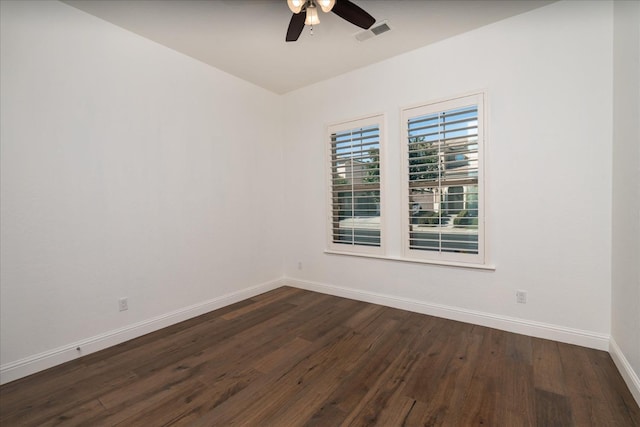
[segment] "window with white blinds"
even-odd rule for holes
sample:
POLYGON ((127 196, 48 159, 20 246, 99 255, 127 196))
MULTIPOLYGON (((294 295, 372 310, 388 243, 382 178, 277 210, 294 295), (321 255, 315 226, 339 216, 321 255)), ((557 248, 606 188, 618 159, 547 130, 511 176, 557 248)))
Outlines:
POLYGON ((381 175, 382 115, 329 126, 330 201, 329 206, 329 248, 340 251, 380 253, 382 240, 381 213, 381 175))
POLYGON ((404 250, 406 257, 479 263, 484 263, 483 160, 483 94, 474 95, 403 110, 402 114, 403 126, 403 183, 404 250))

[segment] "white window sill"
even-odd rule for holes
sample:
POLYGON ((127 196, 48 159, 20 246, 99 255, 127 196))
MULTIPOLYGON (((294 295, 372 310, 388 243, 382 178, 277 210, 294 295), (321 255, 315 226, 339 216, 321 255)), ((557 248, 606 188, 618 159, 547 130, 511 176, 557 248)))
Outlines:
POLYGON ((389 256, 370 254, 337 251, 333 250, 325 250, 323 253, 333 255, 342 255, 378 259, 390 261, 394 261, 424 264, 473 269, 495 271, 496 269, 495 265, 487 264, 475 264, 450 261, 443 261, 429 260, 405 258, 393 256, 389 256))

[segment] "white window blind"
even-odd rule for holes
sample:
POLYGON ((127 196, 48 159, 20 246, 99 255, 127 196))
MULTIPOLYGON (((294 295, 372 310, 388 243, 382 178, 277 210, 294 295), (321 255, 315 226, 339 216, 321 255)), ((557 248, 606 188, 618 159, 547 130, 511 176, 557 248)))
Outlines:
POLYGON ((381 247, 381 164, 380 160, 381 138, 381 117, 378 116, 329 127, 330 175, 330 234, 329 238, 330 246, 337 250, 360 251, 374 250, 381 247))
POLYGON ((403 111, 405 166, 404 212, 405 218, 405 248, 410 255, 426 258, 475 262, 483 260, 483 249, 482 150, 482 94, 409 109, 403 111))

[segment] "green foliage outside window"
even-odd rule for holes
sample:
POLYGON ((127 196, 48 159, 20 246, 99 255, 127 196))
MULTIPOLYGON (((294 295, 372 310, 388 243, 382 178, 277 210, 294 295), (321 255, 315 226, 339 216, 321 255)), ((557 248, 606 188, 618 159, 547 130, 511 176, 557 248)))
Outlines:
POLYGON ((409 139, 409 165, 410 181, 423 180, 436 180, 441 176, 441 172, 439 162, 438 146, 432 142, 426 142, 424 137, 413 137, 409 139))
POLYGON ((379 149, 373 148, 368 151, 368 159, 365 163, 365 176, 362 178, 363 182, 369 183, 380 182, 380 163, 379 149))

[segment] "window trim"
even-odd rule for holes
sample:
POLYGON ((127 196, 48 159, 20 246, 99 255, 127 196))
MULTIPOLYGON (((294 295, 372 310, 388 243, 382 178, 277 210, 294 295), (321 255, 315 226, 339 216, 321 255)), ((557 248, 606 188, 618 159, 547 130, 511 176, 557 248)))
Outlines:
POLYGON ((485 174, 486 166, 486 124, 487 120, 486 107, 486 94, 484 90, 453 97, 432 101, 400 109, 400 129, 399 152, 401 159, 401 197, 402 201, 401 212, 401 224, 402 256, 404 260, 434 264, 474 266, 488 266, 487 247, 487 235, 485 202, 486 202, 485 174), (478 254, 464 254, 449 252, 428 251, 410 248, 409 193, 409 180, 407 175, 409 168, 409 158, 407 150, 408 130, 408 119, 471 105, 477 105, 478 111, 478 254))
POLYGON ((375 255, 380 256, 386 254, 386 193, 385 189, 387 160, 386 155, 386 114, 379 113, 333 123, 327 125, 325 139, 325 168, 326 198, 325 202, 326 216, 326 244, 327 252, 345 253, 351 255, 375 255), (333 218, 332 201, 333 195, 332 176, 331 135, 337 132, 349 130, 378 124, 379 134, 379 172, 380 180, 379 184, 380 198, 380 246, 355 245, 350 245, 333 242, 333 218))
POLYGON ((415 259, 397 256, 355 253, 331 250, 326 249, 324 253, 329 255, 350 256, 396 262, 411 263, 422 264, 445 267, 452 267, 479 270, 495 271, 497 267, 493 264, 486 263, 484 264, 470 263, 450 261, 419 259, 415 259))

